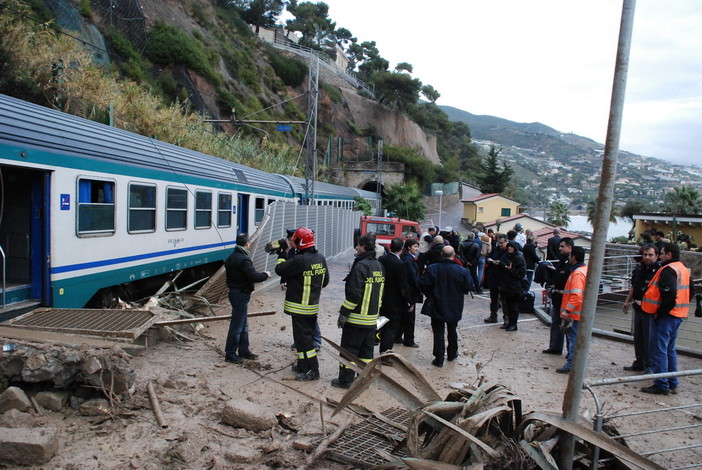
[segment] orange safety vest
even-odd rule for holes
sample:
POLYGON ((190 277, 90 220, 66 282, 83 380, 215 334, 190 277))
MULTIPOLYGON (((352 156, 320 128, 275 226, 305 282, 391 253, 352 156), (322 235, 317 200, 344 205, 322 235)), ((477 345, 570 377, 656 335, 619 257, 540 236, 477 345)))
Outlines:
POLYGON ((584 293, 587 273, 587 266, 580 266, 573 271, 568 278, 564 288, 561 306, 561 312, 564 312, 575 321, 580 321, 584 293))
POLYGON ((642 310, 647 313, 652 314, 656 314, 660 305, 661 295, 658 284, 658 280, 663 270, 668 267, 672 269, 676 272, 677 286, 676 302, 674 308, 670 311, 670 315, 681 318, 687 318, 690 304, 690 275, 688 270, 680 261, 676 261, 662 267, 656 272, 643 296, 642 303, 642 310))

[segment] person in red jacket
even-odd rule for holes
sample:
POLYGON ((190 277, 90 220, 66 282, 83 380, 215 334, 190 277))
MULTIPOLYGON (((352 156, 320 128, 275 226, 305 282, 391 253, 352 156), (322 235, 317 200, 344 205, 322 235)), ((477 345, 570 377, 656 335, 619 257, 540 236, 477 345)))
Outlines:
MULTIPOLYGON (((650 334, 650 352, 653 372, 657 374, 677 371, 677 357, 675 347, 678 331, 683 319, 687 317, 690 304, 690 275, 688 270, 680 260, 680 250, 677 244, 670 243, 663 243, 660 253, 661 266, 651 280, 643 296, 641 307, 644 312, 653 316, 650 334)), ((640 389, 645 393, 665 395, 677 393, 679 383, 677 377, 656 379, 653 385, 640 389)))
POLYGON ((567 351, 566 362, 564 366, 555 371, 559 373, 569 373, 572 365, 578 328, 581 315, 587 272, 587 267, 584 263, 585 252, 583 247, 573 247, 569 257, 569 263, 571 266, 571 272, 569 276, 564 289, 560 312, 561 318, 567 322, 572 322, 568 329, 566 334, 567 344, 567 351))

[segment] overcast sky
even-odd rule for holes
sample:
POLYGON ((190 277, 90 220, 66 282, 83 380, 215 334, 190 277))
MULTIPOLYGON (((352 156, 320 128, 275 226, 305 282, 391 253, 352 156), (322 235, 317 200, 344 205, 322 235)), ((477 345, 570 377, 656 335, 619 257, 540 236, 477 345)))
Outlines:
MULTIPOLYGON (((398 62, 410 62, 414 67, 413 76, 435 87, 442 94, 437 104, 452 106, 476 114, 487 114, 519 122, 540 122, 563 132, 573 132, 604 144, 606 132, 622 5, 619 0, 438 0, 327 0, 330 18, 362 41, 375 40, 382 56, 390 61, 391 70, 398 62)), ((700 154, 702 123, 702 0, 638 0, 636 8, 620 149, 681 164, 702 164, 700 154)))

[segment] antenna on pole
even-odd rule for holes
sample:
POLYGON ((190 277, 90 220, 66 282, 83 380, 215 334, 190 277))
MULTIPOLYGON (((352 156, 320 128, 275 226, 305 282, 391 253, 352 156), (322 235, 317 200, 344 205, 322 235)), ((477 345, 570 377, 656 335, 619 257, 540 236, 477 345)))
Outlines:
POLYGON ((382 197, 381 193, 382 181, 382 167, 383 145, 383 140, 379 140, 377 144, 377 155, 376 190, 376 199, 377 215, 381 216, 383 215, 382 208, 382 197))
POLYGON ((308 84, 308 127, 305 140, 306 146, 305 187, 305 203, 309 205, 314 204, 314 183, 316 176, 317 154, 317 117, 318 95, 319 57, 311 55, 310 60, 308 84))

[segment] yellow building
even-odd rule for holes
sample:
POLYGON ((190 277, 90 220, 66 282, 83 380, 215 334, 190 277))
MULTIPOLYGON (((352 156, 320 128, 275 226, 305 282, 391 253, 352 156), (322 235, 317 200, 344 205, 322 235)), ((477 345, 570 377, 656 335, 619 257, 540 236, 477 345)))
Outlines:
POLYGON ((467 199, 460 201, 464 204, 463 219, 472 224, 480 222, 484 223, 517 215, 521 204, 514 200, 503 196, 498 193, 490 193, 467 199))
POLYGON ((673 220, 675 221, 677 231, 693 237, 694 243, 698 246, 702 244, 702 216, 698 215, 676 215, 676 216, 665 214, 638 214, 633 216, 635 223, 635 239, 638 240, 642 233, 648 230, 653 230, 660 231, 664 233, 665 238, 672 238, 673 220))

